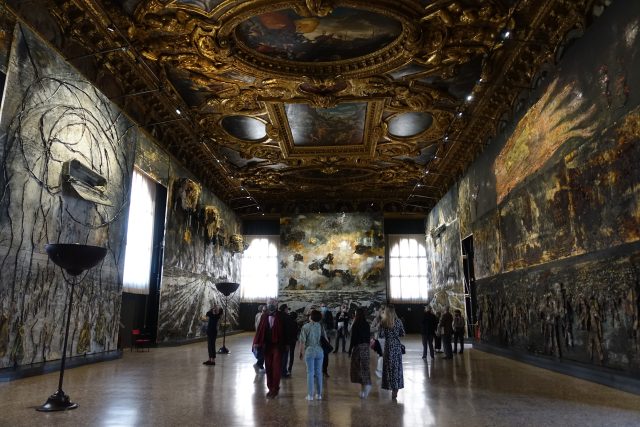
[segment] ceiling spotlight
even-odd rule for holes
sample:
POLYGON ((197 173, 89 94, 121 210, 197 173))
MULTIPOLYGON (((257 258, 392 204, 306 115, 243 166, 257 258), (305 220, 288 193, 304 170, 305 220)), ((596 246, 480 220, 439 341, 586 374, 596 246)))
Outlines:
POLYGON ((427 174, 429 174, 429 170, 425 170, 424 172, 425 176, 427 174))
POLYGON ((463 116, 463 112, 461 111, 459 112, 455 115, 459 118, 461 118, 463 116))
POLYGON ((110 25, 105 28, 110 32, 115 32, 115 28, 114 30, 113 26, 110 25))
POLYGON ((175 112, 177 113, 175 114, 181 115, 181 110, 177 108, 176 108, 175 112))
POLYGON ((449 136, 447 135, 445 135, 443 139, 444 141, 448 141, 449 140, 449 136))
POLYGON ((466 96, 466 101, 469 102, 473 100, 474 98, 473 94, 470 94, 466 96))
POLYGON ((509 39, 511 37, 511 33, 510 30, 507 29, 502 32, 500 36, 503 40, 509 39))
POLYGON ((417 182, 416 187, 421 187, 421 185, 422 184, 418 183, 417 182))
POLYGON ((484 81, 484 80, 481 76, 478 80, 478 83, 483 83, 484 81))

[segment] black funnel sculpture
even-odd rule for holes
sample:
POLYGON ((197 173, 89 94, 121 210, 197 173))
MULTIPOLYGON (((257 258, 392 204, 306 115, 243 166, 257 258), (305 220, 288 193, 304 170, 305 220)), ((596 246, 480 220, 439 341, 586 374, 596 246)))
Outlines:
POLYGON ((65 279, 71 286, 69 301, 67 309, 67 316, 58 388, 56 392, 48 398, 46 403, 36 408, 36 410, 46 412, 67 410, 77 408, 78 404, 70 401, 69 396, 64 393, 62 389, 66 358, 66 353, 74 291, 75 286, 78 282, 77 276, 96 265, 104 258, 107 252, 107 248, 77 244, 46 244, 45 249, 51 261, 66 271, 68 275, 72 276, 72 280, 65 279))
POLYGON ((226 339, 227 319, 227 315, 228 297, 239 288, 240 284, 232 282, 222 282, 216 283, 216 287, 225 297, 225 311, 223 327, 223 343, 222 347, 218 351, 218 353, 223 354, 227 354, 230 352, 226 347, 226 339))

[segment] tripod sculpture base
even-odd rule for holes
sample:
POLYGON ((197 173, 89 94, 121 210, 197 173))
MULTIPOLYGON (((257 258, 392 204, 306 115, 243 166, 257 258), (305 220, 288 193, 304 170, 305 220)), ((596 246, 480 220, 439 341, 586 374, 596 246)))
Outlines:
POLYGON ((60 388, 58 391, 57 391, 47 399, 46 403, 36 408, 37 411, 46 412, 61 411, 74 409, 78 407, 78 404, 70 401, 69 396, 64 393, 60 388))
POLYGON ((219 355, 220 354, 229 354, 230 351, 224 346, 222 347, 218 350, 219 355))

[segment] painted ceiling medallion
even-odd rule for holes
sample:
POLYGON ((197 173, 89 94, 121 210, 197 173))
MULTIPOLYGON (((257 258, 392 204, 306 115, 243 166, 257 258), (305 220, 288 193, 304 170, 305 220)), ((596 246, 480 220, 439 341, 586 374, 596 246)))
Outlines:
POLYGON ((327 62, 348 60, 368 55, 382 49, 398 38, 402 31, 401 23, 391 18, 370 11, 352 8, 338 7, 326 16, 317 16, 305 17, 290 9, 264 13, 244 21, 236 28, 235 33, 238 40, 250 49, 274 59, 287 60, 297 62, 327 62))

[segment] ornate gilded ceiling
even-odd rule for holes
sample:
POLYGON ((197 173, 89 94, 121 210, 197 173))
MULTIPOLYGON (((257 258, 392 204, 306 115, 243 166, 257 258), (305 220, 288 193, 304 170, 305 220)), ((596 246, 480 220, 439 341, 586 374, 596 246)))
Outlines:
POLYGON ((379 210, 386 212, 426 213, 494 136, 539 79, 546 64, 553 63, 568 38, 583 29, 597 0, 529 0, 457 1, 379 0, 354 1, 162 0, 45 0, 38 9, 18 0, 6 0, 18 16, 43 34, 73 63, 241 215, 303 211, 379 210))

